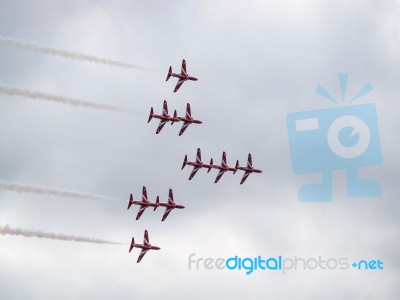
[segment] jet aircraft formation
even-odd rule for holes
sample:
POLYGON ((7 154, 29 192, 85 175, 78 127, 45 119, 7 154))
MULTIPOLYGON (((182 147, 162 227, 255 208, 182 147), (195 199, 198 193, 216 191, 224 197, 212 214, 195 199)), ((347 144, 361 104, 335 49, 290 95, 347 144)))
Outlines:
MULTIPOLYGON (((237 159, 235 167, 228 166, 225 151, 222 155, 222 160, 220 165, 214 164, 212 157, 209 164, 203 163, 201 159, 201 151, 198 147, 196 161, 189 161, 186 154, 183 163, 181 170, 187 165, 194 167, 190 175, 189 180, 193 178, 198 171, 202 168, 206 169, 208 174, 213 168, 219 171, 214 183, 217 183, 226 171, 234 174, 238 171, 244 171, 244 175, 240 183, 242 185, 251 173, 262 173, 262 171, 253 167, 251 154, 248 154, 247 166, 240 166, 237 159)), ((133 196, 131 193, 127 209, 129 210, 132 205, 140 206, 136 218, 138 221, 146 209, 150 207, 155 211, 159 207, 166 207, 163 215, 161 221, 165 221, 168 216, 173 209, 184 209, 184 206, 174 202, 172 189, 169 189, 168 203, 161 203, 158 195, 153 203, 148 200, 146 187, 143 185, 142 194, 142 201, 134 200, 133 196)), ((179 133, 180 137, 190 124, 202 124, 202 121, 193 118, 191 114, 191 107, 189 102, 186 106, 186 113, 184 117, 179 117, 175 109, 172 116, 169 115, 167 101, 164 99, 162 115, 155 114, 152 106, 148 119, 148 124, 153 118, 161 120, 155 134, 159 134, 167 122, 170 122, 172 126, 175 123, 182 122, 183 124, 179 133)), ((172 77, 178 78, 178 81, 173 92, 176 93, 185 81, 197 81, 198 79, 188 74, 186 68, 186 61, 183 59, 180 73, 173 73, 171 65, 169 68, 166 80, 167 81, 172 77)), ((160 247, 151 245, 149 241, 148 232, 149 231, 145 230, 143 244, 136 244, 133 236, 129 250, 130 253, 133 248, 140 248, 141 250, 137 263, 141 261, 145 254, 150 250, 160 250, 160 247)))
POLYGON ((159 196, 156 197, 156 202, 152 203, 148 200, 146 187, 144 186, 143 185, 142 194, 142 201, 134 201, 133 196, 134 195, 130 194, 130 198, 127 209, 129 210, 132 204, 140 206, 135 220, 139 220, 144 211, 149 207, 153 207, 154 211, 159 207, 165 207, 166 209, 164 213, 161 221, 164 221, 168 216, 171 211, 176 208, 181 209, 185 208, 184 206, 176 204, 175 203, 173 199, 173 193, 172 189, 169 189, 169 193, 168 202, 166 203, 160 203, 159 198, 159 196))
POLYGON ((176 122, 183 122, 183 125, 179 133, 179 136, 181 136, 190 124, 202 124, 202 121, 192 118, 191 114, 191 110, 190 103, 187 103, 186 113, 185 117, 179 117, 177 116, 177 112, 175 109, 174 113, 175 114, 171 117, 168 112, 168 105, 166 100, 164 100, 163 107, 163 111, 161 115, 154 114, 154 110, 152 106, 149 114, 148 123, 152 120, 152 118, 160 119, 160 122, 156 132, 157 135, 162 129, 167 122, 171 122, 171 126, 172 125, 176 122))
MULTIPOLYGON (((191 116, 191 110, 190 103, 187 103, 186 109, 186 113, 184 117, 178 117, 176 109, 171 117, 168 112, 168 105, 166 100, 164 100, 163 107, 163 111, 161 115, 155 114, 152 106, 151 108, 148 120, 148 123, 154 118, 161 120, 156 131, 158 135, 166 123, 171 122, 171 126, 176 122, 184 122, 178 136, 182 135, 190 124, 202 124, 202 121, 195 119, 191 116)), ((130 197, 127 209, 129 209, 133 204, 140 206, 135 220, 139 220, 144 211, 149 207, 154 208, 154 212, 159 207, 166 207, 161 221, 165 221, 165 220, 173 209, 184 209, 184 205, 175 204, 173 197, 173 193, 172 189, 169 189, 169 197, 167 203, 160 203, 159 196, 156 197, 156 201, 152 203, 148 200, 146 187, 143 185, 142 196, 142 201, 134 201, 132 193, 130 197)), ((186 60, 182 61, 181 73, 177 74, 172 72, 172 67, 170 66, 167 76, 166 81, 172 76, 179 79, 173 93, 177 92, 183 83, 188 80, 193 81, 197 81, 198 79, 187 74, 186 67, 186 60)), ((133 248, 138 248, 142 249, 137 261, 138 264, 149 250, 160 250, 159 246, 153 246, 149 243, 148 232, 149 231, 145 230, 143 244, 135 244, 134 237, 132 237, 131 246, 130 244, 129 252, 131 252, 133 248)))
MULTIPOLYGON (((164 203, 160 203, 159 196, 156 197, 156 201, 152 203, 148 199, 146 186, 143 186, 142 193, 142 200, 138 201, 134 200, 133 196, 131 193, 127 209, 128 211, 132 205, 139 205, 139 210, 136 217, 136 220, 139 220, 142 215, 147 208, 150 207, 154 208, 154 212, 158 207, 166 207, 161 221, 165 221, 168 216, 173 209, 182 209, 186 208, 183 205, 177 204, 174 202, 172 189, 169 189, 168 202, 164 203)), ((150 250, 158 250, 161 248, 156 246, 152 246, 149 242, 148 236, 148 232, 149 231, 145 230, 143 244, 135 244, 133 236, 132 241, 130 246, 129 253, 131 252, 133 248, 142 248, 141 252, 137 261, 138 264, 145 254, 150 250)))
POLYGON ((217 183, 225 172, 231 172, 234 174, 239 170, 243 171, 245 172, 240 184, 243 184, 247 178, 251 173, 262 173, 262 171, 253 167, 252 164, 252 157, 250 153, 248 156, 247 166, 240 166, 237 159, 235 167, 229 167, 227 163, 226 154, 224 151, 222 155, 222 160, 220 165, 213 164, 213 160, 212 157, 209 164, 203 163, 201 157, 201 150, 199 147, 197 150, 196 161, 188 161, 187 155, 185 155, 183 163, 181 169, 183 169, 187 165, 193 166, 193 169, 189 177, 189 181, 195 176, 199 169, 203 168, 207 169, 207 173, 209 173, 211 169, 215 169, 219 170, 218 174, 214 182, 217 183))

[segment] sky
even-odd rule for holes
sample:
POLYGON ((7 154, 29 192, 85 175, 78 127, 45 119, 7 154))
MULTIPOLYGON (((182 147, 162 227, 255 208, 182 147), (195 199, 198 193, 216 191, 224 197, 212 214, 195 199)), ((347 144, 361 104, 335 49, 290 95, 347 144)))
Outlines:
POLYGON ((248 1, 75 1, 22 1, 0 0, 0 36, 136 65, 144 69, 119 67, 76 60, 0 45, 0 86, 9 86, 127 109, 134 113, 117 112, 73 106, 0 94, 0 180, 105 196, 97 199, 29 193, 0 189, 0 226, 113 241, 124 245, 83 243, 10 235, 0 235, 0 299, 7 299, 144 299, 256 299, 268 297, 274 299, 399 299, 400 264, 398 174, 400 169, 398 104, 400 69, 400 1, 318 1, 314 0, 248 1), (352 96, 369 81, 374 89, 354 104, 374 103, 376 107, 383 164, 359 169, 360 176, 378 181, 383 189, 380 197, 346 197, 346 169, 333 172, 333 200, 329 202, 302 202, 297 198, 300 186, 320 180, 320 174, 295 175, 292 170, 286 118, 289 113, 331 108, 336 106, 314 92, 319 84, 336 97, 340 98, 338 73, 348 73, 347 93, 352 96), (189 269, 189 256, 194 253, 195 258, 263 257, 314 258, 383 261, 384 270, 321 270, 257 270, 247 276, 244 270, 189 269), (203 160, 218 163, 226 150, 228 165, 245 164, 248 153, 252 153, 254 166, 264 173, 251 175, 243 185, 239 184, 243 172, 224 175, 218 184, 213 184, 217 171, 201 171, 189 182, 190 168, 180 169, 184 156, 194 159, 197 147, 202 149, 203 160), (140 199, 142 186, 146 186, 150 200, 159 195, 162 202, 166 202, 169 188, 173 189, 175 202, 187 208, 172 211, 167 220, 161 223, 162 212, 149 209, 136 221, 137 207, 126 210, 129 193, 140 199), (147 123, 150 107, 160 114, 163 100, 168 100, 169 110, 183 114, 187 103, 191 104, 192 116, 203 121, 202 125, 192 125, 179 137, 180 124, 168 125, 156 136, 157 120, 147 123), (182 59, 186 59, 188 73, 198 78, 198 82, 185 82, 177 93, 172 93, 177 79, 165 80, 169 66, 178 72, 182 59), (138 248, 128 254, 130 240, 141 241, 145 228, 149 231, 150 243, 161 247, 161 251, 150 251, 137 265, 138 248))

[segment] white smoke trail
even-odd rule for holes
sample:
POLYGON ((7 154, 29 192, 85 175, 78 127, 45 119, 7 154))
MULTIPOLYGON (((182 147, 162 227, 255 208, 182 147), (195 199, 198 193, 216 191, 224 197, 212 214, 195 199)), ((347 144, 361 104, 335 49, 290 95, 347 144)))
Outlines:
POLYGON ((122 200, 100 195, 65 190, 53 188, 32 185, 30 184, 15 182, 11 182, 0 180, 0 190, 3 189, 11 191, 19 192, 24 193, 32 193, 51 196, 64 197, 77 198, 93 200, 101 200, 124 201, 122 200))
POLYGON ((92 238, 70 235, 55 233, 50 233, 39 231, 35 231, 18 228, 12 228, 8 225, 4 226, 0 226, 0 235, 15 235, 27 237, 33 237, 50 239, 57 240, 67 241, 82 242, 98 244, 107 244, 124 245, 121 243, 92 238))
POLYGON ((61 104, 79 107, 91 108, 101 110, 105 110, 113 112, 130 113, 138 114, 142 115, 142 113, 137 112, 130 110, 114 106, 90 102, 74 99, 69 98, 61 96, 48 94, 40 92, 27 90, 28 89, 22 89, 6 85, 0 84, 0 93, 6 94, 12 96, 20 96, 35 100, 43 100, 61 104))
POLYGON ((36 43, 24 41, 8 37, 0 36, 0 45, 4 45, 11 46, 15 47, 19 49, 37 52, 63 57, 68 59, 84 61, 100 64, 108 65, 116 67, 120 67, 124 68, 135 69, 147 70, 146 68, 136 65, 127 63, 98 57, 84 54, 76 52, 67 51, 53 48, 48 46, 40 45, 36 43))

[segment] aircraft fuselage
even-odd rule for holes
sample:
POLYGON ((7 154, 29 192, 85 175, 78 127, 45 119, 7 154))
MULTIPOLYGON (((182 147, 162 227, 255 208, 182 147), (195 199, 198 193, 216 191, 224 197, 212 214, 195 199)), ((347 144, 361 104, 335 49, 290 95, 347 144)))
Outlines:
POLYGON ((148 245, 140 244, 135 244, 131 246, 134 248, 138 248, 146 250, 160 250, 161 248, 157 246, 148 245))
POLYGON ((164 206, 163 207, 175 209, 175 208, 179 209, 183 209, 186 208, 182 205, 177 204, 161 203, 160 206, 164 206))
POLYGON ((206 164, 202 163, 194 162, 187 162, 187 165, 194 166, 192 167, 208 168, 213 168, 213 166, 211 165, 206 164))
POLYGON ((241 170, 246 172, 255 173, 262 173, 262 171, 258 169, 245 167, 238 167, 237 170, 241 170))
POLYGON ((133 204, 142 206, 151 207, 158 207, 159 205, 155 203, 140 201, 134 201, 133 204))
POLYGON ((178 117, 179 120, 185 122, 185 123, 189 123, 202 124, 202 121, 194 119, 190 119, 181 117, 178 117))
POLYGON ((179 74, 175 73, 171 73, 171 76, 174 77, 185 80, 185 81, 188 80, 193 81, 197 81, 198 79, 194 77, 187 75, 179 74))
POLYGON ((169 121, 178 122, 181 121, 177 118, 172 117, 168 116, 159 115, 155 114, 150 115, 154 118, 159 119, 165 121, 169 121))
POLYGON ((214 165, 211 167, 225 172, 227 171, 236 172, 236 169, 235 168, 227 167, 229 166, 226 167, 218 165, 214 165))

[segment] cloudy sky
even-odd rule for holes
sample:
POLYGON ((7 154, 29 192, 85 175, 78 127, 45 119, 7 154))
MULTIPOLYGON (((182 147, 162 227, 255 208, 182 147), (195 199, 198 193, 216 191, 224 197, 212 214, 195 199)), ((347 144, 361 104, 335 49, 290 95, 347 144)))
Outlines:
POLYGON ((67 59, 0 44, 0 84, 134 110, 133 114, 83 108, 0 94, 0 180, 105 195, 122 201, 95 200, 22 193, 0 189, 0 225, 111 240, 127 245, 99 245, 5 235, 0 236, 0 299, 7 299, 133 299, 212 299, 216 298, 257 299, 267 296, 272 299, 400 299, 399 195, 398 174, 400 167, 399 145, 400 9, 400 1, 319 1, 315 0, 253 1, 53 1, 47 0, 25 1, 0 0, 0 35, 67 50, 139 65, 147 70, 121 68, 67 59), (298 190, 302 185, 318 181, 320 174, 296 175, 292 174, 286 117, 291 112, 330 108, 336 106, 313 92, 319 83, 338 99, 340 92, 337 73, 349 73, 348 92, 352 96, 368 81, 374 89, 356 103, 375 103, 378 117, 383 164, 362 169, 359 176, 377 180, 382 186, 380 198, 347 198, 346 193, 346 171, 342 170, 333 173, 334 201, 327 203, 304 203, 298 201, 298 190), (275 256, 314 258, 348 258, 349 262, 379 259, 384 262, 384 270, 293 270, 284 275, 278 271, 257 271, 247 276, 243 270, 188 270, 188 258, 194 252, 196 258, 275 256), (242 173, 224 175, 218 184, 214 184, 215 172, 199 171, 194 180, 188 181, 189 169, 180 170, 184 154, 193 159, 199 146, 206 162, 212 157, 219 163, 222 151, 226 151, 229 165, 238 160, 244 165, 248 153, 252 153, 254 166, 262 169, 264 173, 251 175, 243 186, 239 184, 242 173), (147 115, 152 105, 158 113, 164 99, 182 115, 187 102, 191 103, 193 116, 202 120, 204 124, 191 126, 178 138, 179 125, 166 125, 160 135, 155 135, 157 121, 147 124, 147 115), (158 195, 166 202, 169 187, 173 189, 176 202, 187 208, 173 211, 165 222, 161 223, 162 211, 146 211, 139 221, 135 221, 137 208, 126 211, 126 201, 131 193, 138 199, 144 184, 152 200, 158 195), (150 241, 163 249, 147 253, 140 265, 136 263, 138 248, 128 255, 128 244, 132 236, 140 242, 145 228, 149 231, 150 241), (200 79, 196 82, 187 82, 174 94, 175 79, 165 82, 168 67, 179 70, 182 58, 187 59, 187 71, 200 79))

